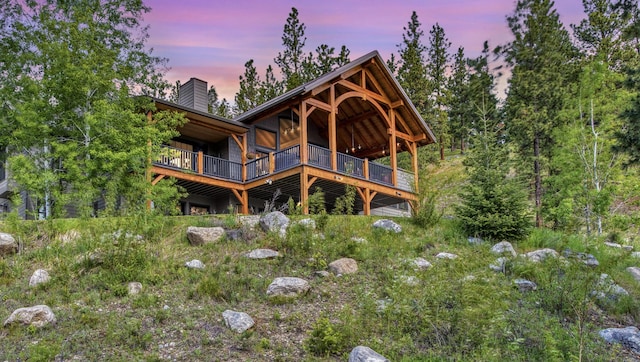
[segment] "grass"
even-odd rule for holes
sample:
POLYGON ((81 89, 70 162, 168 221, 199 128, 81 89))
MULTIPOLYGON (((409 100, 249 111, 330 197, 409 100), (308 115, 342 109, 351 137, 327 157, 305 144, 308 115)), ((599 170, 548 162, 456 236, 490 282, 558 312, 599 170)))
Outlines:
POLYGON ((565 248, 593 253, 602 264, 594 270, 575 263, 551 261, 538 265, 515 259, 503 275, 487 268, 497 257, 489 252, 490 245, 470 246, 453 220, 444 219, 428 230, 419 228, 406 219, 398 219, 404 230, 398 235, 370 228, 375 218, 352 216, 329 216, 322 235, 300 227, 292 227, 285 239, 257 232, 258 237, 248 241, 223 241, 198 247, 188 245, 186 227, 216 225, 225 220, 212 217, 172 217, 147 219, 145 225, 134 219, 59 220, 46 222, 5 222, 0 228, 19 236, 22 252, 0 260, 0 317, 5 318, 16 308, 40 304, 50 305, 59 322, 41 329, 13 326, 0 329, 0 359, 5 360, 49 361, 54 359, 109 360, 298 360, 321 361, 343 360, 355 345, 367 345, 394 361, 455 360, 570 360, 584 356, 601 361, 619 358, 626 352, 605 345, 596 334, 600 328, 620 324, 633 325, 638 317, 638 284, 623 269, 636 263, 626 252, 550 231, 539 231, 515 245, 520 253, 548 246, 560 252, 565 248), (312 291, 297 299, 274 302, 265 297, 268 284, 280 275, 309 279, 312 291), (617 303, 601 305, 588 296, 599 273, 606 272, 632 294, 617 303), (246 312, 257 322, 253 329, 239 335, 226 328, 221 316, 226 308, 246 312), (341 256, 357 259, 359 270, 356 274, 323 278, 314 273, 341 256), (284 256, 273 260, 249 260, 242 255, 254 248, 277 248, 284 256), (39 267, 48 270, 53 280, 34 288, 27 287, 30 274, 39 267), (539 284, 537 292, 522 294, 513 285, 514 278, 527 278, 539 284), (409 260, 418 257, 426 258, 434 265, 426 271, 415 271, 409 260), (135 297, 127 294, 127 282, 141 281, 144 291, 135 297), (207 266, 204 270, 188 270, 183 263, 197 257, 207 266), (437 252, 455 252, 460 258, 453 260, 436 260, 437 252), (76 229, 80 236, 74 241, 61 242, 61 235, 76 229), (350 240, 353 236, 364 237, 366 244, 350 240), (120 238, 104 237, 122 230, 120 238))

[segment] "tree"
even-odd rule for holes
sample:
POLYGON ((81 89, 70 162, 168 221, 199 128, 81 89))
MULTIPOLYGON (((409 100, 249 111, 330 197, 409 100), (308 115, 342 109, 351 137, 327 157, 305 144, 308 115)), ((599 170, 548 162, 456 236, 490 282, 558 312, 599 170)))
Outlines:
POLYGON ((244 75, 239 76, 240 89, 235 96, 235 103, 238 113, 242 113, 254 108, 261 103, 260 94, 260 89, 262 84, 255 68, 253 58, 245 63, 245 70, 244 75))
POLYGON ((549 172, 549 165, 542 156, 549 158, 553 143, 552 130, 564 122, 560 113, 563 108, 568 84, 574 80, 571 62, 574 52, 567 32, 564 28, 550 0, 518 0, 513 14, 508 17, 508 24, 514 36, 514 41, 497 50, 503 54, 512 71, 506 102, 506 124, 509 137, 518 147, 522 160, 521 165, 531 165, 536 211, 536 226, 542 226, 543 221, 541 212, 543 195, 543 180, 549 172))
POLYGON ((464 53, 464 47, 459 47, 454 59, 454 64, 452 73, 449 79, 448 89, 451 95, 449 107, 449 127, 452 139, 451 146, 453 151, 455 148, 455 139, 459 140, 461 153, 464 153, 465 147, 465 141, 469 132, 469 110, 473 108, 469 105, 469 72, 467 64, 467 60, 464 53))
MULTIPOLYGON (((397 79, 420 114, 424 117, 429 110, 431 105, 428 92, 429 84, 426 77, 425 56, 426 48, 421 39, 424 33, 421 29, 421 24, 415 11, 414 11, 406 27, 404 27, 403 42, 398 44, 399 62, 397 69, 397 79)), ((392 69, 396 67, 393 56, 389 67, 392 69)))
POLYGON ((450 103, 448 99, 450 95, 447 86, 447 67, 450 60, 450 56, 448 50, 451 44, 446 36, 443 28, 437 22, 432 28, 430 32, 428 54, 428 61, 426 67, 427 76, 430 81, 431 89, 430 99, 432 100, 433 108, 430 114, 434 119, 433 128, 434 132, 439 139, 440 147, 440 159, 444 161, 444 144, 449 132, 448 125, 448 114, 447 105, 450 103))
POLYGON ((260 86, 259 97, 262 102, 265 102, 274 98, 282 94, 284 91, 283 83, 277 80, 274 75, 272 66, 270 65, 266 69, 265 79, 260 86))
POLYGON ((279 52, 274 61, 280 68, 285 86, 285 90, 290 90, 302 84, 302 74, 304 58, 304 54, 303 50, 306 41, 305 32, 306 26, 298 20, 298 10, 293 6, 285 23, 282 38, 282 44, 285 48, 283 52, 279 52))
POLYGON ((511 163, 509 157, 508 147, 497 140, 495 129, 491 129, 490 125, 496 123, 487 117, 491 112, 482 106, 478 112, 480 121, 477 135, 472 138, 472 147, 465 161, 470 181, 464 187, 460 195, 462 202, 455 210, 464 230, 470 235, 490 238, 494 240, 511 239, 518 239, 527 235, 530 227, 530 220, 525 189, 517 179, 509 175, 511 163))
POLYGON ((145 112, 153 110, 151 99, 135 95, 163 96, 169 86, 162 78, 165 60, 155 57, 145 48, 146 30, 139 21, 149 9, 140 2, 122 1, 64 2, 27 2, 9 0, 0 5, 0 75, 0 97, 3 101, 0 111, 0 141, 9 151, 8 164, 19 189, 28 192, 42 217, 64 216, 68 210, 74 210, 84 217, 94 213, 94 202, 101 199, 105 201, 107 211, 129 211, 145 208, 145 199, 165 200, 167 208, 174 208, 177 195, 174 188, 165 188, 162 181, 153 188, 147 173, 151 161, 158 152, 160 144, 173 136, 175 128, 182 120, 182 116, 158 112, 151 123, 145 112))

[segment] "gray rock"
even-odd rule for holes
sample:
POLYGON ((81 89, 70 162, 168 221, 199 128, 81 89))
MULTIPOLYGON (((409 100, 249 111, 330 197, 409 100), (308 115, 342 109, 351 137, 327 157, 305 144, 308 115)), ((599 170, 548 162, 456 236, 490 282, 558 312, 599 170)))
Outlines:
POLYGON ((226 230, 226 235, 228 240, 235 241, 242 240, 243 234, 243 233, 241 229, 229 229, 231 230, 226 230))
POLYGON ((457 258, 459 257, 455 254, 444 252, 439 252, 435 257, 439 259, 450 259, 452 260, 457 258))
POLYGON ((533 262, 541 262, 549 257, 553 257, 556 258, 560 255, 554 250, 549 248, 545 248, 537 250, 524 254, 526 258, 533 262))
POLYGON ((534 291, 538 288, 537 287, 536 283, 533 282, 525 279, 516 279, 512 282, 519 288, 520 292, 525 292, 534 291))
POLYGON ((499 257, 494 263, 489 265, 490 269, 496 272, 500 272, 504 273, 505 271, 508 260, 506 257, 499 257))
POLYGON ((637 327, 633 326, 622 328, 610 328, 599 331, 599 335, 606 341, 609 343, 619 343, 625 348, 634 352, 635 353, 640 353, 640 332, 637 327))
POLYGON ((304 227, 310 229, 316 229, 316 225, 315 220, 314 220, 310 218, 306 218, 296 222, 296 224, 304 227))
POLYGON ((636 258, 640 258, 640 252, 634 252, 630 253, 630 256, 636 258))
POLYGON ((613 301, 617 301, 620 297, 624 295, 628 295, 628 292, 623 288, 617 284, 615 282, 608 274, 602 273, 596 285, 596 289, 590 294, 602 301, 609 300, 613 301))
POLYGON ((409 286, 417 286, 419 283, 419 281, 417 277, 413 276, 409 276, 403 275, 404 276, 400 276, 399 280, 403 283, 409 286))
POLYGON ((477 237, 468 237, 468 240, 469 244, 474 245, 479 245, 484 244, 485 241, 481 238, 477 237))
POLYGON ((260 220, 260 215, 241 215, 237 217, 240 224, 246 227, 252 228, 257 226, 259 224, 260 220))
POLYGON ((4 323, 5 326, 15 323, 20 323, 26 325, 31 325, 39 328, 51 323, 56 323, 56 317, 49 307, 45 305, 37 305, 32 307, 20 308, 14 311, 4 323))
POLYGON ((417 269, 421 270, 425 270, 431 267, 433 265, 428 261, 423 258, 419 257, 412 261, 412 263, 415 267, 417 269))
POLYGON ((387 219, 380 219, 376 221, 375 221, 373 225, 374 228, 380 228, 387 231, 391 231, 397 233, 403 232, 402 231, 402 227, 398 224, 391 220, 387 219))
POLYGON ((142 290, 142 284, 139 282, 131 282, 129 283, 128 284, 128 294, 131 295, 135 295, 139 294, 142 290))
POLYGON ((204 269, 205 267, 205 266, 200 260, 194 259, 193 260, 186 262, 185 265, 187 268, 196 269, 204 269))
POLYGON ((242 333, 251 328, 255 323, 253 319, 246 313, 242 312, 238 312, 231 310, 225 310, 223 313, 223 317, 228 328, 229 328, 237 333, 242 333))
POLYGON ((300 278, 292 277, 280 277, 275 279, 268 287, 267 292, 267 296, 272 297, 278 296, 289 297, 296 297, 300 295, 305 294, 310 288, 309 283, 305 280, 300 278))
POLYGON ((359 237, 353 237, 352 236, 351 241, 361 244, 367 244, 368 242, 365 238, 359 237))
POLYGON ((619 243, 608 242, 604 242, 604 245, 607 246, 615 248, 622 248, 622 245, 618 244, 619 243))
POLYGON ((640 268, 636 267, 628 267, 626 269, 636 281, 640 282, 640 268))
POLYGON ((491 248, 491 252, 495 254, 503 255, 504 254, 508 254, 514 257, 517 255, 517 254, 511 243, 510 243, 506 241, 503 241, 496 244, 491 248))
POLYGON ((597 259, 591 254, 589 254, 581 252, 574 252, 569 249, 567 249, 563 251, 563 256, 567 258, 575 259, 579 260, 585 264, 585 265, 593 267, 599 266, 599 263, 597 259))
POLYGON ((376 311, 379 313, 381 313, 385 311, 393 302, 392 300, 387 298, 388 299, 384 299, 376 300, 375 303, 377 307, 376 306, 376 311))
POLYGON ((290 219, 285 215, 283 213, 278 211, 274 211, 264 215, 260 217, 260 224, 263 230, 267 232, 272 232, 277 233, 280 237, 285 238, 287 229, 290 223, 290 219))
POLYGON ((351 351, 349 355, 348 362, 389 362, 389 360, 383 356, 379 354, 370 348, 365 346, 357 346, 351 351))
POLYGON ((36 286, 36 285, 48 282, 50 279, 49 273, 46 270, 42 269, 37 269, 32 275, 29 281, 29 286, 32 287, 36 286))
POLYGON ((262 259, 275 258, 280 256, 280 254, 276 251, 269 249, 255 249, 245 255, 247 258, 254 259, 262 259))
POLYGON ((328 265, 329 269, 332 273, 336 275, 351 274, 357 272, 358 268, 357 263, 354 259, 348 258, 342 258, 332 262, 328 265))
POLYGON ((330 273, 326 271, 322 270, 323 271, 316 271, 314 274, 317 276, 325 278, 323 277, 329 277, 330 275, 330 273))
POLYGON ((221 227, 195 227, 191 226, 187 228, 187 237, 191 245, 198 246, 208 243, 216 242, 224 237, 225 233, 224 229, 221 227))
POLYGON ((626 251, 631 251, 633 250, 633 246, 631 245, 624 245, 623 244, 622 249, 626 251))
POLYGON ((0 232, 0 256, 4 255, 8 255, 17 253, 18 249, 19 249, 18 244, 12 235, 5 233, 0 232))

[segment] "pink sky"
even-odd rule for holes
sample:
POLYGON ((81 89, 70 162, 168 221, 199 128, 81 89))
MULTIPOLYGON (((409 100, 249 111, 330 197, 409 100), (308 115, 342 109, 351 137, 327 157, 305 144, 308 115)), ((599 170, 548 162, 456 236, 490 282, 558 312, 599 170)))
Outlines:
MULTIPOLYGON (((319 1, 285 0, 184 0, 146 0, 152 10, 144 19, 150 26, 149 46, 154 48, 154 55, 168 58, 171 69, 167 74, 168 80, 185 82, 192 77, 199 78, 215 86, 220 96, 232 102, 238 87, 238 78, 244 71, 244 63, 252 58, 262 79, 266 68, 271 63, 277 71, 273 59, 283 48, 281 38, 285 22, 292 7, 298 8, 300 21, 306 25, 306 52, 313 51, 318 45, 325 43, 338 49, 344 44, 350 49, 352 60, 373 50, 378 50, 384 59, 397 52, 397 44, 401 43, 403 31, 415 9, 425 34, 424 43, 428 43, 428 32, 436 22, 442 26, 452 45, 450 53, 454 54, 459 46, 464 46, 466 56, 478 56, 484 41, 488 40, 491 48, 510 40, 510 32, 506 23, 506 16, 514 11, 515 0, 405 0, 398 1, 382 0, 325 0, 319 1)), ((582 0, 556 0, 556 9, 567 29, 583 17, 582 0)))

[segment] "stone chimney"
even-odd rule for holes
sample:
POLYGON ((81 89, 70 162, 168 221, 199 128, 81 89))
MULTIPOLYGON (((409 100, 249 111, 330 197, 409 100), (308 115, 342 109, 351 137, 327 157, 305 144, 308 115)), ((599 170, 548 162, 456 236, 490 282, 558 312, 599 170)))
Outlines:
POLYGON ((208 112, 208 105, 207 82, 201 80, 196 78, 191 78, 190 80, 180 86, 178 104, 206 113, 208 112))

